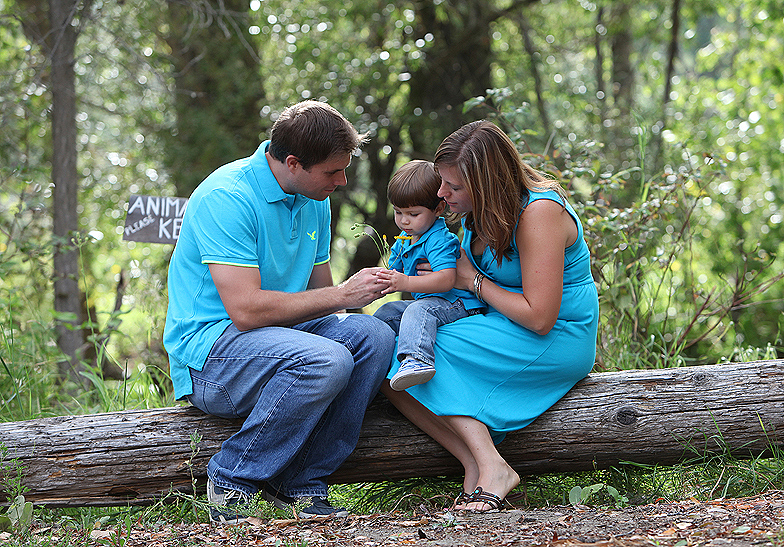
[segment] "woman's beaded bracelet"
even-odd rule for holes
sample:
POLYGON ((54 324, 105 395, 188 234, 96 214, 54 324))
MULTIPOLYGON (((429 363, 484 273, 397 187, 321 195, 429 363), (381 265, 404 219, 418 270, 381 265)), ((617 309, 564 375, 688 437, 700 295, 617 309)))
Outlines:
POLYGON ((477 272, 474 278, 474 293, 477 298, 484 304, 486 303, 483 299, 481 295, 481 288, 482 282, 485 277, 485 275, 481 273, 477 272))

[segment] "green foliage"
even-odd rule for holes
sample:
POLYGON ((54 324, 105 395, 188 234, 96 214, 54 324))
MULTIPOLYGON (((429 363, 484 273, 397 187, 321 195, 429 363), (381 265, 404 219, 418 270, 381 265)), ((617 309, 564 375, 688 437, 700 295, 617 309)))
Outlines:
POLYGON ((9 451, 5 444, 0 441, 0 488, 8 500, 16 499, 23 495, 27 490, 23 483, 24 470, 24 466, 18 458, 9 458, 9 451))
MULTIPOLYGON (((227 91, 249 81, 248 94, 265 98, 257 107, 260 124, 268 124, 282 107, 304 97, 330 101, 373 138, 353 167, 351 185, 333 200, 334 237, 333 266, 338 279, 350 269, 363 239, 352 238, 351 226, 360 221, 390 235, 396 231, 387 213, 385 186, 395 167, 410 156, 430 157, 440 138, 460 121, 490 115, 511 134, 530 161, 565 183, 585 222, 602 296, 601 369, 722 361, 755 352, 775 356, 781 343, 784 286, 776 276, 781 270, 782 155, 775 131, 783 95, 779 57, 782 20, 769 9, 745 4, 683 8, 681 54, 669 104, 660 104, 666 58, 668 11, 655 3, 635 6, 632 21, 636 99, 628 119, 619 114, 607 83, 610 75, 609 19, 598 25, 597 4, 532 5, 509 13, 501 2, 422 4, 326 3, 307 0, 252 1, 248 13, 215 13, 198 6, 175 22, 147 0, 99 4, 82 26, 77 58, 80 197, 81 261, 80 284, 88 295, 86 304, 95 347, 124 371, 144 366, 165 384, 166 358, 160 343, 166 303, 166 266, 171 249, 120 240, 125 201, 130 193, 174 195, 173 175, 164 142, 175 141, 235 145, 239 140, 224 136, 249 129, 263 138, 253 120, 226 120, 248 103, 246 95, 227 91), (494 88, 462 105, 441 105, 447 86, 436 75, 455 40, 478 18, 487 16, 494 88), (202 33, 214 35, 227 76, 208 68, 217 55, 190 58, 205 65, 174 86, 178 39, 195 49, 202 33), (191 124, 176 117, 175 96, 198 81, 196 75, 215 77, 192 100, 212 92, 212 120, 191 124), (445 92, 421 98, 428 77, 445 92), (214 122, 216 129, 189 136, 181 133, 214 122), (249 48, 263 61, 248 65, 249 48), (113 305, 127 282, 119 311, 113 305), (622 356, 603 349, 625 346, 622 356), (177 37, 178 29, 196 33, 177 37)), ((44 49, 20 23, 33 17, 24 4, 8 1, 3 7, 0 114, 4 128, 0 141, 0 309, 4 313, 3 344, 8 347, 0 381, 4 409, 36 414, 34 398, 17 386, 41 381, 41 394, 54 384, 58 354, 52 328, 51 203, 48 103, 44 49), (35 374, 14 365, 35 364, 35 374)), ((122 403, 97 392, 102 408, 122 403)), ((210 109, 192 107, 194 117, 207 116, 210 109)), ((378 256, 368 240, 367 261, 378 256)))
POLYGON ((108 537, 99 538, 98 544, 113 547, 124 547, 130 537, 133 523, 132 520, 131 513, 127 512, 122 522, 118 523, 116 529, 108 535, 108 537))
POLYGON ((588 500, 598 493, 603 490, 611 497, 614 503, 615 507, 620 508, 624 507, 629 501, 627 497, 620 494, 618 490, 614 487, 603 483, 598 483, 586 487, 574 486, 569 492, 569 502, 574 506, 587 504, 588 500))
POLYGON ((421 507, 425 507, 435 510, 439 510, 450 506, 457 495, 462 489, 461 485, 452 478, 440 477, 434 478, 416 478, 394 481, 384 481, 372 483, 352 484, 343 485, 331 488, 331 495, 338 501, 338 505, 349 507, 353 511, 359 513, 371 513, 379 511, 400 511, 408 513, 416 510, 421 507))
POLYGON ((779 315, 769 315, 765 327, 758 321, 746 327, 742 310, 769 305, 770 290, 784 277, 778 256, 779 240, 770 249, 758 249, 755 256, 744 253, 734 272, 715 266, 716 257, 732 256, 738 251, 732 241, 717 249, 716 240, 705 240, 703 226, 713 223, 722 195, 714 192, 715 182, 727 176, 727 162, 706 152, 697 157, 681 145, 680 162, 666 165, 662 173, 641 177, 638 195, 629 207, 614 207, 612 197, 619 189, 634 184, 631 174, 644 172, 647 141, 642 127, 638 141, 640 165, 613 172, 602 147, 595 142, 563 143, 549 154, 526 152, 525 111, 510 104, 512 94, 507 90, 489 90, 487 98, 481 97, 466 104, 471 108, 487 107, 491 116, 507 129, 528 162, 557 179, 572 193, 572 203, 583 221, 591 255, 593 276, 599 287, 601 314, 599 341, 599 364, 605 369, 681 366, 692 363, 714 363, 739 353, 737 341, 749 341, 772 349, 769 342, 757 336, 761 328, 776 334, 779 315))
POLYGON ((19 533, 23 533, 27 531, 32 523, 33 511, 33 503, 25 501, 24 495, 18 495, 9 506, 5 514, 0 514, 0 530, 5 531, 12 530, 19 533))
MULTIPOLYGON (((191 486, 193 495, 195 496, 197 491, 197 482, 194 471, 194 460, 199 453, 201 449, 200 445, 203 438, 201 434, 197 430, 190 434, 190 444, 191 454, 187 462, 187 464, 191 478, 191 486)), ((195 503, 193 506, 193 513, 194 517, 197 522, 199 517, 195 503)))
POLYGON ((0 486, 6 499, 10 501, 9 507, 4 514, 0 514, 0 531, 13 531, 17 533, 24 533, 31 527, 33 515, 33 504, 25 499, 24 494, 27 490, 23 483, 24 467, 21 461, 16 458, 9 458, 8 449, 4 444, 0 442, 0 486))

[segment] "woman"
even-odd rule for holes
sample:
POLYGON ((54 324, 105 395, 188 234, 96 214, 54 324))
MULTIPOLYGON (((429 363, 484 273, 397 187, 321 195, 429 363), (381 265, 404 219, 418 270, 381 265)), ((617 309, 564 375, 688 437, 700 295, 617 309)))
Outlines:
POLYGON ((510 138, 491 122, 479 121, 464 126, 445 139, 433 160, 442 179, 439 194, 454 212, 461 216, 464 232, 455 288, 473 291, 488 307, 487 311, 438 328, 435 350, 437 372, 431 381, 402 392, 393 391, 385 381, 382 391, 404 415, 454 455, 465 468, 463 491, 455 502, 455 508, 482 512, 500 508, 507 494, 519 484, 520 478, 494 448, 507 432, 524 428, 565 394, 578 381, 587 375, 594 363, 599 301, 590 270, 590 258, 580 223, 557 182, 551 181, 523 162, 510 138))

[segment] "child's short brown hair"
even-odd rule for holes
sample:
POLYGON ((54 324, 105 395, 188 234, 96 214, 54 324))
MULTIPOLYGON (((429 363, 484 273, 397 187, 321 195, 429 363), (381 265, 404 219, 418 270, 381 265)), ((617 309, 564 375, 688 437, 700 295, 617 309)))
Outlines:
POLYGON ((443 200, 437 194, 442 180, 436 171, 432 162, 421 160, 412 160, 398 169, 391 179, 388 185, 388 198, 392 205, 399 208, 405 208, 419 206, 423 206, 434 211, 443 200))

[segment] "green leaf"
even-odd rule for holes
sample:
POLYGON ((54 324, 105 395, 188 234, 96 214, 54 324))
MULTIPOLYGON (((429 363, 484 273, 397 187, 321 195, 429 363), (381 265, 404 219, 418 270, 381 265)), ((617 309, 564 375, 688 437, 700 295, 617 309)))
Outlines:
POLYGON ((27 501, 24 505, 23 512, 22 510, 21 520, 24 525, 24 528, 27 529, 32 523, 33 510, 33 506, 32 502, 27 501))
MULTIPOLYGON (((70 323, 75 323, 78 319, 77 314, 72 312, 55 312, 54 316, 56 320, 67 324, 70 323)), ((71 328, 73 327, 68 327, 66 324, 66 328, 71 328)))
POLYGON ((606 485, 599 483, 582 488, 582 501, 587 500, 590 496, 599 491, 606 485))
POLYGON ((19 495, 9 507, 6 518, 7 518, 13 527, 23 531, 28 529, 32 522, 33 508, 33 504, 30 502, 26 502, 23 495, 19 495))
POLYGON ((582 499, 581 495, 582 493, 582 487, 576 486, 570 490, 569 495, 569 500, 571 504, 576 506, 581 503, 582 499))
POLYGON ((482 95, 477 97, 474 97, 464 102, 463 109, 463 114, 471 110, 477 106, 485 103, 485 99, 482 95))

